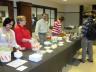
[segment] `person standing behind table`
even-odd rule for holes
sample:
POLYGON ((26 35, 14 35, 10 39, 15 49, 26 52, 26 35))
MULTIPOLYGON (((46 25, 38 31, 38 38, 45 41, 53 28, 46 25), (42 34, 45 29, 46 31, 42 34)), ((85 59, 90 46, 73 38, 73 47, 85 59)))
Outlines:
POLYGON ((89 62, 93 62, 93 48, 92 47, 93 41, 91 37, 93 35, 87 36, 88 32, 89 29, 92 24, 94 24, 94 22, 92 16, 89 16, 88 18, 84 23, 82 27, 82 39, 81 43, 82 51, 82 57, 81 62, 85 63, 86 55, 88 51, 88 60, 89 62))
POLYGON ((49 30, 48 23, 48 16, 45 12, 43 15, 42 13, 42 18, 41 19, 37 21, 36 25, 35 32, 37 39, 41 40, 40 41, 40 44, 43 45, 44 45, 44 41, 46 40, 46 36, 49 30))
POLYGON ((17 23, 15 27, 14 26, 14 30, 16 38, 17 43, 21 46, 21 47, 20 51, 21 50, 31 49, 32 47, 31 42, 30 44, 31 34, 29 31, 25 26, 26 24, 26 20, 25 16, 17 16, 17 23))
POLYGON ((63 32, 62 29, 62 22, 64 21, 64 17, 60 17, 58 20, 54 21, 54 25, 52 31, 52 35, 55 36, 53 35, 58 35, 63 32))
POLYGON ((11 29, 14 23, 14 20, 13 20, 9 18, 5 18, 4 22, 3 23, 3 27, 0 28, 0 51, 2 51, 2 50, 6 52, 7 51, 11 51, 12 53, 13 49, 14 48, 20 48, 20 47, 16 42, 15 38, 15 34, 13 30, 11 29))
POLYGON ((32 31, 34 32, 35 31, 35 27, 36 25, 37 19, 33 13, 32 18, 32 31))

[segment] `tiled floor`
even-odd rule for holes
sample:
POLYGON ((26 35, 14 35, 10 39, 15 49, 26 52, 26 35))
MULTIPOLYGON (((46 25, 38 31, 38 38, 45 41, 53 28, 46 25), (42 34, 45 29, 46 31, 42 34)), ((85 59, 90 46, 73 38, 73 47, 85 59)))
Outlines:
POLYGON ((75 56, 73 61, 71 61, 73 62, 67 65, 67 66, 63 68, 62 72, 96 72, 96 45, 94 45, 93 48, 93 52, 94 62, 93 63, 89 63, 87 60, 85 63, 81 63, 81 62, 77 60, 81 58, 81 55, 82 51, 81 50, 77 52, 76 56, 75 56))

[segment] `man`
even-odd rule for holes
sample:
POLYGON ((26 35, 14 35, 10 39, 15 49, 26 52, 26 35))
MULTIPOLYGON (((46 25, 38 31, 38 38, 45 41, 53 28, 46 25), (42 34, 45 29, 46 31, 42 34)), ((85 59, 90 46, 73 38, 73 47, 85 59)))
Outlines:
POLYGON ((93 35, 91 31, 90 33, 90 30, 92 26, 93 25, 94 25, 93 17, 92 16, 90 12, 89 15, 85 22, 84 23, 82 27, 82 39, 81 43, 82 49, 82 59, 81 60, 84 64, 86 57, 87 52, 88 54, 88 60, 89 62, 93 62, 93 50, 92 45, 94 38, 93 40, 94 34, 93 35))
POLYGON ((36 25, 37 19, 33 13, 32 18, 32 31, 34 32, 35 31, 35 27, 36 25))
POLYGON ((43 15, 42 13, 42 18, 41 19, 37 21, 36 25, 35 32, 37 39, 41 40, 40 41, 40 44, 43 45, 44 45, 44 41, 46 40, 46 35, 48 32, 49 27, 48 26, 48 16, 45 12, 43 15))

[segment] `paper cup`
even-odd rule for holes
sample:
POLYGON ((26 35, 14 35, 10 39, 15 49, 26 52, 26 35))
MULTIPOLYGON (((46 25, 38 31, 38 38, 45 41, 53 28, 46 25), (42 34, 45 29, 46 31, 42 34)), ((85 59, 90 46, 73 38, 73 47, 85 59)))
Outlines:
POLYGON ((11 60, 11 52, 7 52, 4 51, 0 52, 0 58, 1 62, 10 62, 11 60))

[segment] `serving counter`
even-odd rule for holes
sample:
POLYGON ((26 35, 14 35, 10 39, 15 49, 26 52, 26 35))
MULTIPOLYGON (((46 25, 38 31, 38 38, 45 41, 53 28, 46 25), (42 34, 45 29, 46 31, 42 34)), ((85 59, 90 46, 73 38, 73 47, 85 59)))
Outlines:
MULTIPOLYGON (((29 67, 23 71, 21 72, 61 72, 62 68, 69 62, 73 59, 72 58, 81 47, 81 43, 80 45, 81 41, 79 37, 78 39, 71 42, 72 43, 66 43, 65 41, 64 45, 57 48, 51 53, 48 53, 44 54, 43 59, 39 62, 33 62, 28 60, 28 56, 33 52, 31 51, 24 51, 24 55, 22 59, 24 59, 28 61, 28 62, 23 65, 29 67)), ((0 63, 0 72, 19 72, 21 71, 15 70, 17 69, 9 66, 8 66, 5 64, 0 63)))

